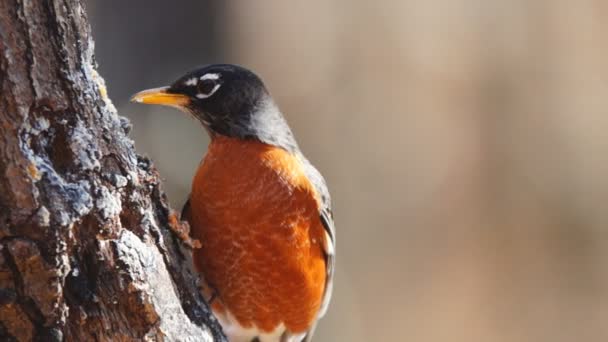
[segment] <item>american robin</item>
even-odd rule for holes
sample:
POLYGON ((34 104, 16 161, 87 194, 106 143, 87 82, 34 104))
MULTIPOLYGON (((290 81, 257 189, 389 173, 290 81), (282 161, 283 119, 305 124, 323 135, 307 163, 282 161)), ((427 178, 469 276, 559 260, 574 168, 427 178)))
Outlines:
POLYGON ((325 314, 331 297, 334 265, 335 237, 329 192, 322 176, 302 154, 286 121, 260 78, 245 68, 233 65, 221 64, 206 66, 188 73, 169 86, 139 92, 131 99, 135 102, 171 106, 189 113, 203 125, 212 140, 193 180, 191 194, 182 212, 182 218, 190 223, 192 237, 201 241, 202 247, 193 251, 194 262, 205 283, 203 290, 230 341, 310 341, 317 321, 325 314))

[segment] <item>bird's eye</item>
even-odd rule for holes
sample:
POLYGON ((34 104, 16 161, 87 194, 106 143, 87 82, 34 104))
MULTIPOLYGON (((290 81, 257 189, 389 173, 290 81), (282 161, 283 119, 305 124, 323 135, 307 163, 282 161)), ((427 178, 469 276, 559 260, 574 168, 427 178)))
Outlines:
POLYGON ((200 94, 207 95, 211 93, 216 84, 215 81, 207 79, 208 80, 203 80, 198 83, 198 91, 200 94))
POLYGON ((215 73, 209 73, 200 77, 200 78, 196 84, 197 88, 197 92, 196 97, 202 99, 209 97, 215 93, 222 83, 219 81, 220 75, 215 73))

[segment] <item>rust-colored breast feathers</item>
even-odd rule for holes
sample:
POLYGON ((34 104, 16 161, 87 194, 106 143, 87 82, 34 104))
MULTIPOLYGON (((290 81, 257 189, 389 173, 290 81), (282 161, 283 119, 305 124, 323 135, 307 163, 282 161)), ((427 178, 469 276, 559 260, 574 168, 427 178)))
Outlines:
POLYGON ((219 311, 226 309, 244 327, 256 327, 264 331, 271 331, 282 323, 292 332, 302 332, 310 328, 316 317, 324 291, 326 273, 323 249, 325 234, 319 216, 318 195, 303 172, 302 165, 298 157, 281 149, 257 142, 220 137, 215 137, 204 160, 196 174, 190 200, 191 210, 189 218, 193 236, 201 241, 202 248, 195 250, 195 263, 210 287, 217 291, 218 300, 213 309, 219 311))

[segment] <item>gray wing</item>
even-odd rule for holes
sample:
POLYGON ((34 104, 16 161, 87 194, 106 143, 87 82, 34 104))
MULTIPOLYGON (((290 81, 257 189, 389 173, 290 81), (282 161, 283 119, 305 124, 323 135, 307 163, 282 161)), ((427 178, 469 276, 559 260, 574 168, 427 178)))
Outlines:
POLYGON ((335 262, 335 228, 333 219, 333 215, 330 208, 322 211, 321 216, 321 220, 325 229, 327 234, 325 250, 326 262, 326 281, 325 290, 322 303, 318 315, 319 318, 325 315, 330 301, 333 288, 333 278, 335 262))
MULTIPOLYGON (((324 248, 326 263, 326 280, 325 289, 319 312, 317 318, 318 319, 324 316, 328 308, 332 293, 333 285, 333 280, 335 261, 335 227, 331 205, 331 200, 325 180, 320 173, 306 158, 302 156, 304 164, 304 169, 307 176, 314 186, 321 199, 320 218, 326 233, 326 242, 324 248)), ((310 341, 314 332, 315 326, 313 326, 306 335, 303 341, 310 341)))

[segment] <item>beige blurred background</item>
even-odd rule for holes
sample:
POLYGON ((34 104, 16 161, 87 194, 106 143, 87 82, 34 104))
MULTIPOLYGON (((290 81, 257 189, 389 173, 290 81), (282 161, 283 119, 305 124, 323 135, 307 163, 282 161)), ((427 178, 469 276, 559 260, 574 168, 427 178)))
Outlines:
POLYGON ((262 76, 288 119, 305 153, 325 175, 333 195, 338 234, 336 283, 331 310, 318 329, 315 341, 608 341, 608 20, 608 1, 461 0, 393 1, 344 0, 295 2, 281 1, 233 1, 89 0, 88 8, 97 44, 97 58, 115 104, 134 123, 133 137, 139 152, 152 157, 165 180, 165 188, 175 209, 180 207, 189 192, 190 180, 209 140, 198 124, 175 110, 128 104, 128 96, 138 90, 165 84, 197 65, 227 61, 249 67, 262 76))

